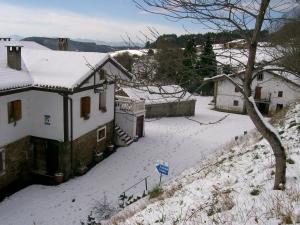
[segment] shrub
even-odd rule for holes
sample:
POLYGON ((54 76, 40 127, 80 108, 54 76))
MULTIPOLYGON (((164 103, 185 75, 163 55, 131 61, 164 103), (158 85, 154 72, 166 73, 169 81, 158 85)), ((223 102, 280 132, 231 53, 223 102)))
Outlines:
POLYGON ((154 187, 152 190, 150 190, 148 194, 149 194, 149 198, 152 199, 152 198, 156 198, 162 194, 163 193, 163 189, 159 186, 154 187))

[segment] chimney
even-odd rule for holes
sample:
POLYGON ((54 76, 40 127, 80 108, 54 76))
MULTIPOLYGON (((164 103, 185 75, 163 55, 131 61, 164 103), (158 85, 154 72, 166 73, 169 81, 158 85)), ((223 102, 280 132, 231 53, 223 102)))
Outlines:
POLYGON ((7 48, 7 64, 11 69, 20 70, 21 70, 21 48, 24 46, 6 46, 7 48))
POLYGON ((68 49, 68 38, 58 38, 58 50, 63 51, 67 51, 68 49))
POLYGON ((11 41, 11 38, 1 38, 0 36, 0 41, 11 41))

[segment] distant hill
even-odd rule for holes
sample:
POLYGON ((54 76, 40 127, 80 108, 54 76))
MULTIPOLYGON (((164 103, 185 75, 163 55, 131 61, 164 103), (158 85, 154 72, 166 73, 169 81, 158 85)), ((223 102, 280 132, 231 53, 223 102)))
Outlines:
MULTIPOLYGON (((127 46, 118 46, 100 45, 93 42, 83 42, 79 41, 69 40, 68 47, 68 51, 72 51, 93 52, 100 52, 104 53, 116 51, 121 50, 129 49, 127 46)), ((21 40, 28 41, 33 41, 54 50, 58 50, 58 42, 57 38, 36 37, 28 37, 21 40)), ((130 49, 137 49, 138 47, 134 46, 136 47, 131 47, 130 49)))

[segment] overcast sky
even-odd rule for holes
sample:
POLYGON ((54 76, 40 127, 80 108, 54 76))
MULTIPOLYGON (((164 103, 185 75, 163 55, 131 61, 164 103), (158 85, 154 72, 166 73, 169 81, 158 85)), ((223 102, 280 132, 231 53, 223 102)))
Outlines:
POLYGON ((126 36, 126 33, 133 38, 137 36, 142 37, 140 31, 147 31, 147 27, 155 27, 161 34, 166 33, 172 33, 181 34, 186 33, 186 29, 191 32, 197 33, 202 31, 197 26, 190 23, 182 21, 172 22, 164 17, 147 13, 137 8, 131 0, 0 0, 0 36, 20 35, 25 37, 30 36, 68 37, 73 38, 82 38, 106 41, 122 41, 121 36, 126 36))

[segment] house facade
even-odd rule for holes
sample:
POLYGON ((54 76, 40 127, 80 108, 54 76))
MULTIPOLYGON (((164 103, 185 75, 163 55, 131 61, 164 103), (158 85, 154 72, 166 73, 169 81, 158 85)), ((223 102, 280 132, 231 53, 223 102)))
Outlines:
MULTIPOLYGON (((300 99, 300 78, 294 74, 285 72, 274 72, 264 71, 264 72, 256 74, 252 82, 252 92, 257 106, 261 113, 265 115, 272 115, 286 106, 292 102, 300 99)), ((246 113, 243 95, 239 92, 237 88, 227 79, 223 76, 219 75, 209 79, 214 81, 214 100, 215 108, 222 111, 240 113, 246 113)), ((236 75, 231 77, 234 81, 241 85, 242 85, 242 81, 243 73, 239 73, 236 75)))
POLYGON ((125 69, 107 54, 99 53, 70 52, 64 51, 53 51, 31 42, 13 42, 8 39, 2 39, 0 43, 0 193, 7 193, 19 185, 29 182, 33 179, 43 182, 59 182, 67 179, 75 174, 82 173, 89 167, 93 165, 103 157, 103 153, 114 143, 115 121, 114 99, 115 95, 115 79, 131 80, 131 76, 125 69))

